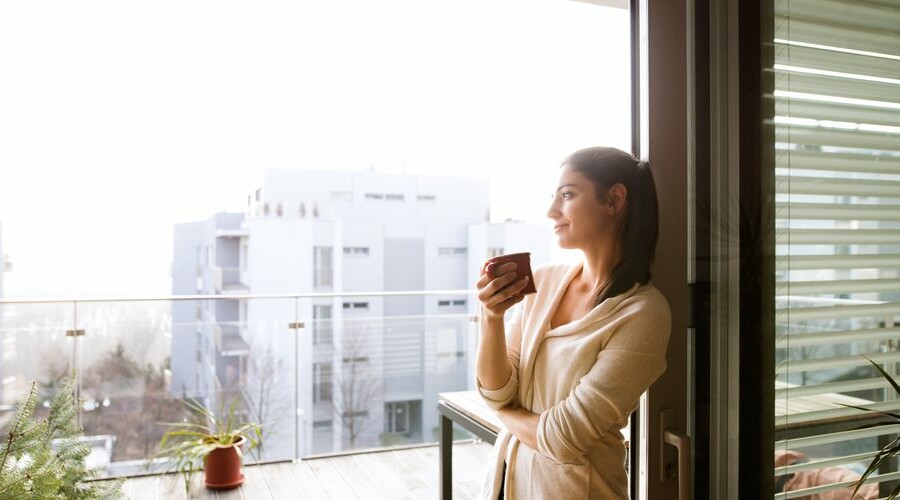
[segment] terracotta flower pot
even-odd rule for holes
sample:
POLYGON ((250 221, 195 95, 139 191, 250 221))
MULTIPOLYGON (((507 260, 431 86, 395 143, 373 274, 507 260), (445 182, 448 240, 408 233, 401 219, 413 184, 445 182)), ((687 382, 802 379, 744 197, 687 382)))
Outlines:
POLYGON ((208 488, 215 489, 228 489, 235 488, 241 485, 244 479, 242 471, 242 454, 241 446, 246 442, 246 438, 242 436, 238 441, 231 445, 219 447, 208 454, 205 461, 205 484, 208 488))

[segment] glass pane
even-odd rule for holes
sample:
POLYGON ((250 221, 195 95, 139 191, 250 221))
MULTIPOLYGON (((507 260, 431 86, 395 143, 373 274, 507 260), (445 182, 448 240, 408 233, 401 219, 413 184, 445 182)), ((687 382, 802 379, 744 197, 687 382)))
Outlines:
POLYGON ((172 315, 171 304, 166 301, 136 301, 132 302, 88 302, 78 304, 79 326, 86 334, 79 338, 78 359, 83 403, 80 416, 85 436, 93 450, 106 450, 106 455, 93 463, 111 475, 143 472, 143 460, 152 457, 165 430, 159 423, 178 421, 183 417, 183 406, 171 389, 172 315))
POLYGON ((467 313, 386 317, 371 313, 380 309, 382 298, 372 297, 365 301, 370 306, 366 309, 353 308, 364 299, 342 299, 352 307, 343 310, 341 318, 315 320, 311 326, 314 331, 325 329, 333 332, 333 343, 312 345, 311 376, 301 384, 301 394, 312 393, 306 401, 312 411, 305 411, 312 439, 304 445, 303 455, 312 455, 368 448, 438 441, 439 426, 437 407, 438 392, 466 390, 469 386, 470 369, 469 346, 472 324, 467 313))
MULTIPOLYGON (((238 316, 245 299, 218 298, 201 300, 98 302, 79 304, 79 324, 86 334, 80 338, 81 394, 84 401, 81 414, 85 435, 94 448, 109 450, 104 460, 93 463, 112 476, 144 472, 144 461, 154 457, 163 434, 169 429, 160 423, 180 421, 189 415, 183 400, 195 400, 221 418, 233 411, 235 421, 265 423, 262 447, 245 459, 284 460, 294 457, 293 366, 294 335, 289 328, 290 317, 283 320, 241 321, 238 316)), ((294 310, 291 299, 268 300, 256 299, 245 306, 252 314, 278 306, 289 317, 294 310)))
POLYGON ((72 303, 0 303, 0 429, 11 418, 14 405, 24 399, 30 390, 32 382, 38 382, 39 396, 36 414, 44 416, 51 400, 72 368, 73 338, 65 334, 74 327, 74 308, 72 303))
MULTIPOLYGON (((900 3, 856 4, 775 0, 775 16, 776 246, 776 434, 775 457, 776 490, 799 496, 840 490, 850 496, 845 484, 860 478, 879 449, 895 438, 899 426, 859 428, 877 422, 900 422, 850 405, 878 411, 896 411, 900 406, 897 394, 868 359, 896 378, 900 353, 897 341, 900 316, 900 128, 895 111, 900 104, 900 48, 895 27, 882 31, 886 19, 900 19, 900 3)), ((900 475, 896 458, 879 466, 872 481, 860 491, 866 499, 887 495, 900 475)))

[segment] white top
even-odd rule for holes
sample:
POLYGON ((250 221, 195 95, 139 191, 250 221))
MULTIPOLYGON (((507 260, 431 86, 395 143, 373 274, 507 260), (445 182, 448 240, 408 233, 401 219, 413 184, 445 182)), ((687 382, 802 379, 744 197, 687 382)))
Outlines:
POLYGON ((581 269, 581 264, 544 266, 533 271, 537 293, 524 298, 521 310, 507 327, 507 350, 512 369, 511 377, 504 386, 495 390, 485 390, 476 379, 476 386, 488 406, 496 410, 513 403, 540 415, 537 432, 537 451, 522 444, 506 429, 499 432, 478 498, 493 500, 498 496, 504 459, 507 465, 505 480, 505 499, 597 499, 628 498, 624 440, 620 431, 637 405, 641 394, 664 372, 671 320, 668 302, 652 284, 636 285, 626 292, 605 300, 580 319, 551 329, 550 322, 568 285, 581 269))

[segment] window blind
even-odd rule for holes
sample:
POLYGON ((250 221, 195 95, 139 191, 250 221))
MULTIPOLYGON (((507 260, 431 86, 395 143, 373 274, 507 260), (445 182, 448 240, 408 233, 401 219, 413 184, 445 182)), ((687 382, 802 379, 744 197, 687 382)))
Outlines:
MULTIPOLYGON (((767 96, 774 103, 775 153, 776 332, 775 453, 800 452, 806 459, 775 467, 776 485, 789 486, 774 498, 800 498, 852 487, 851 475, 820 474, 826 468, 837 468, 860 476, 882 445, 900 433, 899 425, 858 428, 871 413, 841 405, 845 403, 886 412, 900 410, 896 394, 865 357, 879 364, 890 374, 897 374, 900 363, 900 0, 774 0, 774 95, 767 96), (812 479, 800 489, 792 489, 785 476, 802 474, 812 479)), ((900 478, 896 461, 886 464, 870 481, 883 484, 879 498, 900 478)))

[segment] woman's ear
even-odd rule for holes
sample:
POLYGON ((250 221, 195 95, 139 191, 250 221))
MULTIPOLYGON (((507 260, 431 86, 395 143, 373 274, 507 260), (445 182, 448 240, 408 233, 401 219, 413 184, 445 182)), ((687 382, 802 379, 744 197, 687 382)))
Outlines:
POLYGON ((622 183, 616 183, 607 190, 606 197, 606 202, 609 208, 611 215, 619 213, 624 209, 627 196, 627 189, 622 183))

